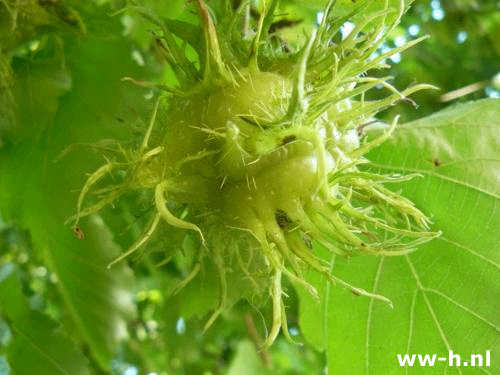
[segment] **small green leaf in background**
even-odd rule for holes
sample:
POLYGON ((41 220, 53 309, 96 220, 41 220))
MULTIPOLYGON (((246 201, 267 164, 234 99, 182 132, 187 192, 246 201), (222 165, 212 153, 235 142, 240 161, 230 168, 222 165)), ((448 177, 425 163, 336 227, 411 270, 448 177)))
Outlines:
POLYGON ((249 340, 244 340, 239 342, 236 350, 236 355, 228 369, 227 375, 239 375, 243 374, 250 375, 257 375, 262 374, 263 370, 263 365, 255 347, 255 344, 249 340))
POLYGON ((305 337, 320 349, 326 349, 329 370, 331 374, 373 375, 404 374, 496 374, 500 373, 500 289, 500 100, 488 99, 455 106, 426 118, 400 126, 391 140, 370 154, 371 167, 381 173, 419 173, 423 178, 415 178, 402 186, 403 195, 413 200, 418 207, 431 216, 434 229, 443 230, 443 235, 406 256, 396 257, 360 257, 347 260, 338 258, 332 260, 333 273, 355 285, 390 298, 394 304, 394 310, 376 301, 357 296, 315 278, 310 279, 323 294, 324 304, 320 306, 301 290, 301 324, 305 337), (435 354, 439 357, 448 357, 449 349, 460 355, 463 361, 470 362, 471 354, 486 355, 486 350, 491 350, 491 367, 448 367, 448 362, 438 362, 432 367, 415 366, 404 368, 399 365, 397 354, 435 354))

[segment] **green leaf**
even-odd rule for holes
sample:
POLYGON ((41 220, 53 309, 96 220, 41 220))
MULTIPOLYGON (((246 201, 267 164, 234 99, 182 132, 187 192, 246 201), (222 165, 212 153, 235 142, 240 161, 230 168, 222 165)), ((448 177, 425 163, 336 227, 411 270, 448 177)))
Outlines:
MULTIPOLYGON (((0 155, 0 196, 2 217, 9 220, 16 220, 19 225, 30 230, 34 249, 58 278, 58 285, 68 312, 75 324, 76 330, 73 334, 87 344, 93 357, 102 368, 108 368, 126 328, 124 318, 130 318, 135 315, 133 299, 130 293, 131 273, 126 267, 115 267, 110 271, 106 267, 121 251, 114 242, 110 232, 98 215, 80 223, 85 238, 79 239, 65 221, 75 213, 78 193, 88 174, 104 162, 104 156, 89 145, 102 139, 130 139, 132 124, 130 118, 138 115, 127 107, 132 100, 136 106, 142 102, 131 85, 119 81, 125 76, 137 76, 138 67, 131 57, 130 43, 122 38, 111 37, 105 30, 100 30, 99 36, 92 36, 71 45, 66 53, 67 61, 71 61, 72 89, 61 101, 55 120, 47 126, 43 126, 47 121, 46 116, 32 117, 30 125, 43 130, 39 137, 25 137, 18 145, 7 144, 0 155), (68 146, 73 147, 63 157, 59 157, 68 146)), ((105 25, 112 25, 120 21, 116 20, 105 25)))
POLYGON ((87 365, 88 360, 83 355, 75 346, 74 342, 60 330, 60 325, 36 311, 32 311, 25 319, 19 320, 12 324, 13 339, 7 348, 7 356, 9 365, 11 369, 11 374, 16 375, 86 375, 90 374, 87 365))
POLYGON ((59 324, 37 311, 30 309, 26 299, 21 292, 21 286, 15 266, 11 264, 6 264, 0 268, 0 291, 1 311, 2 315, 8 317, 8 325, 10 329, 10 337, 8 341, 6 351, 7 363, 0 362, 0 374, 10 374, 17 375, 89 375, 88 360, 75 345, 73 341, 68 337, 59 324))
MULTIPOLYGON (((85 238, 81 241, 72 235, 69 228, 52 226, 54 235, 46 239, 48 245, 44 247, 43 254, 45 260, 51 271, 57 275, 59 288, 69 311, 76 324, 83 339, 92 349, 94 354, 103 368, 107 368, 112 357, 116 352, 118 341, 123 338, 125 326, 124 318, 132 318, 135 314, 130 278, 125 267, 117 267, 110 271, 106 267, 113 257, 109 254, 119 254, 111 238, 110 232, 99 217, 96 216, 84 221, 85 228, 85 238)), ((35 230, 37 236, 43 236, 35 230)))
POLYGON ((381 173, 420 173, 424 178, 416 178, 400 186, 403 195, 413 200, 415 204, 432 218, 435 229, 443 230, 443 235, 409 255, 400 257, 363 257, 348 259, 332 258, 333 273, 355 285, 390 298, 394 304, 394 309, 376 301, 354 295, 334 286, 327 286, 322 279, 311 279, 323 294, 323 305, 307 306, 314 302, 300 289, 301 301, 300 321, 305 337, 320 348, 326 348, 329 372, 333 374, 495 374, 500 372, 500 362, 493 359, 500 351, 500 231, 500 125, 500 100, 489 99, 453 107, 426 118, 399 127, 392 139, 369 155, 374 170, 381 173), (397 354, 435 354, 439 357, 448 357, 449 349, 460 356, 470 367, 449 367, 447 361, 437 361, 434 367, 422 367, 418 364, 405 368, 399 365, 397 354), (491 367, 471 367, 471 354, 480 354, 485 358, 486 350, 491 350, 491 367))

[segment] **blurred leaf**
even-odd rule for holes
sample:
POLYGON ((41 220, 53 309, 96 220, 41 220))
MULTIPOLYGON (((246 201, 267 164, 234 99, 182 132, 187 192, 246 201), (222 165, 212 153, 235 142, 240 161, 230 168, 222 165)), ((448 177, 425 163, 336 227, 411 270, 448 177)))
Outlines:
MULTIPOLYGON (((0 156, 0 194, 2 217, 11 220, 17 220, 20 226, 29 228, 35 250, 59 279, 58 285, 69 313, 78 328, 77 337, 88 345, 94 358, 102 368, 108 368, 117 349, 118 339, 125 334, 124 314, 129 318, 134 316, 133 298, 129 291, 132 275, 126 267, 116 267, 108 271, 106 265, 121 252, 113 242, 111 234, 98 216, 81 222, 84 238, 80 240, 65 222, 75 211, 77 196, 87 174, 103 162, 104 156, 91 147, 82 145, 109 138, 119 139, 130 138, 132 119, 137 118, 137 112, 127 109, 127 103, 134 101, 137 109, 141 102, 137 91, 119 80, 125 76, 137 76, 137 66, 132 59, 129 42, 102 29, 98 36, 89 36, 86 40, 73 44, 66 53, 73 76, 73 90, 63 98, 54 122, 44 126, 47 121, 46 116, 33 117, 30 123, 21 125, 37 127, 43 130, 38 137, 25 137, 19 144, 6 146, 0 156), (71 144, 71 151, 64 158, 57 158, 71 144)), ((113 22, 109 22, 109 27, 114 27, 113 22)))
POLYGON ((58 109, 60 97, 70 91, 72 86, 72 78, 67 68, 61 40, 57 38, 51 38, 46 40, 37 52, 32 55, 24 55, 13 60, 16 82, 14 90, 20 119, 19 131, 15 135, 17 140, 23 137, 37 138, 51 123, 58 109))
POLYGON ((51 24, 51 18, 47 11, 34 0, 29 0, 20 2, 7 0, 0 0, 0 32, 0 42, 3 46, 14 47, 21 42, 33 37, 37 34, 38 28, 45 27, 51 24))
POLYGON ((27 306, 21 291, 21 286, 16 273, 16 267, 11 263, 1 265, 0 270, 0 313, 14 317, 22 315, 26 312, 27 306))
POLYGON ((67 336, 60 331, 60 325, 34 310, 25 319, 16 321, 12 324, 13 338, 7 349, 7 356, 12 375, 28 375, 86 375, 90 373, 87 367, 88 361, 79 350, 76 349, 73 341, 67 336))
POLYGON ((16 116, 15 111, 16 107, 12 91, 12 87, 14 84, 13 74, 7 58, 1 51, 0 54, 0 149, 3 143, 2 139, 5 132, 10 131, 16 127, 16 116))
POLYGON ((21 293, 21 287, 14 264, 6 264, 0 270, 0 288, 1 314, 7 317, 12 336, 9 341, 6 350, 8 364, 0 362, 0 374, 9 373, 2 369, 10 368, 10 374, 27 375, 89 375, 88 361, 75 344, 61 329, 60 325, 39 312, 30 309, 25 298, 21 293))
POLYGON ((465 374, 500 373, 500 362, 492 360, 491 367, 447 368, 448 362, 436 362, 435 367, 400 367, 396 354, 435 354, 439 357, 447 357, 449 349, 459 354, 464 362, 470 360, 472 354, 498 353, 500 348, 500 240, 498 228, 500 221, 500 124, 500 100, 483 100, 464 105, 453 107, 421 120, 401 126, 390 141, 371 153, 372 167, 383 173, 421 173, 425 178, 417 178, 403 185, 403 194, 411 199, 434 220, 434 228, 443 230, 443 235, 408 256, 396 257, 361 257, 348 260, 337 258, 332 259, 333 273, 353 284, 388 297, 395 303, 392 310, 378 302, 353 295, 316 279, 311 279, 323 293, 325 305, 313 308, 311 298, 301 291, 301 321, 305 336, 314 344, 323 341, 327 354, 329 371, 333 374, 465 374))
POLYGON ((64 0, 50 1, 28 0, 19 1, 15 0, 0 0, 0 45, 9 49, 14 48, 26 41, 59 28, 67 32, 72 31, 84 32, 85 28, 77 12, 66 5, 64 0))

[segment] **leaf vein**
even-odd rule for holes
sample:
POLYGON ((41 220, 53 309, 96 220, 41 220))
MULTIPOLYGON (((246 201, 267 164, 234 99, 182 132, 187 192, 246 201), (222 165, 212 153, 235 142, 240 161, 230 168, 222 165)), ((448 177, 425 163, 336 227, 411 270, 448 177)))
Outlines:
POLYGON ((30 339, 30 337, 26 335, 22 332, 14 325, 13 324, 12 328, 14 331, 24 339, 50 363, 52 363, 54 366, 56 368, 64 374, 71 375, 73 375, 69 373, 58 363, 48 354, 34 342, 30 339))
MULTIPOLYGON (((412 273, 416 281, 418 290, 421 292, 428 310, 445 346, 448 351, 451 350, 451 346, 445 333, 437 317, 437 315, 429 298, 426 291, 427 290, 423 285, 418 274, 414 265, 409 256, 410 255, 404 255, 410 267, 412 273)), ((462 374, 462 371, 457 367, 458 374, 462 374)))
POLYGON ((452 240, 451 240, 445 236, 441 236, 436 239, 437 240, 441 240, 458 247, 459 248, 468 252, 482 260, 488 263, 499 270, 500 270, 500 264, 499 264, 479 253, 473 250, 469 247, 461 244, 452 240))
POLYGON ((457 184, 479 192, 492 197, 496 199, 500 200, 500 195, 494 193, 473 185, 464 181, 461 181, 457 179, 443 175, 430 171, 414 168, 398 167, 375 163, 371 163, 372 166, 378 168, 382 169, 395 170, 405 172, 414 173, 418 173, 438 178, 457 184))
POLYGON ((444 293, 436 289, 430 288, 424 288, 423 291, 433 293, 443 298, 449 302, 455 305, 461 309, 475 317, 495 330, 499 333, 500 333, 500 327, 491 322, 478 314, 464 305, 460 304, 460 303, 444 293))

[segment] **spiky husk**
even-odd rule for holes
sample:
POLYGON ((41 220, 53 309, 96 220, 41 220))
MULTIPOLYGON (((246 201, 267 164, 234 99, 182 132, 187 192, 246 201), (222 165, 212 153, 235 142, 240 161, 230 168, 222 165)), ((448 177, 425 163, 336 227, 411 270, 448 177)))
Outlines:
MULTIPOLYGON (((374 78, 367 75, 370 70, 383 68, 385 59, 415 44, 419 39, 378 57, 373 55, 382 41, 398 23, 403 11, 403 1, 394 10, 387 1, 384 9, 368 15, 353 14, 341 19, 335 18, 332 1, 326 7, 321 25, 312 28, 305 44, 292 46, 269 33, 277 3, 272 1, 259 19, 249 23, 247 2, 243 2, 237 10, 225 5, 221 11, 217 30, 207 5, 201 0, 196 0, 202 27, 194 30, 204 38, 194 38, 173 21, 159 20, 139 7, 135 9, 163 30, 160 47, 179 81, 178 87, 137 82, 166 92, 158 101, 139 149, 117 148, 115 157, 90 175, 79 196, 75 220, 97 212, 131 190, 150 190, 155 210, 143 235, 115 263, 136 251, 149 241, 164 223, 182 230, 198 232, 200 240, 192 270, 177 290, 196 277, 206 258, 213 263, 219 275, 220 293, 219 305, 206 327, 235 299, 227 296, 239 292, 226 281, 228 273, 238 273, 257 295, 266 292, 272 296, 273 320, 265 346, 271 345, 286 321, 282 287, 282 275, 316 293, 302 275, 305 268, 312 268, 330 280, 360 294, 390 302, 385 298, 352 286, 331 274, 326 261, 315 254, 314 244, 322 245, 333 253, 348 256, 367 254, 388 256, 406 254, 439 234, 429 230, 429 219, 408 200, 384 186, 414 177, 381 175, 360 170, 358 166, 368 162, 363 155, 388 139, 396 126, 397 118, 374 139, 363 141, 359 131, 381 110, 428 86, 416 85, 400 92, 388 83, 389 78, 374 78), (176 37, 190 44, 199 54, 200 68, 189 61, 173 34, 177 25, 176 37), (367 101, 364 93, 378 85, 390 92, 386 99, 367 101), (346 38, 338 38, 340 27, 350 17, 356 17, 356 27, 346 38), (157 123, 156 115, 159 107, 168 108, 165 123, 157 123), (97 191, 100 197, 92 205, 84 206, 85 197, 97 191), (98 189, 108 175, 114 175, 120 182, 98 189), (182 203, 182 215, 173 209, 173 203, 182 203), (152 136, 154 126, 162 136, 152 136)), ((240 289, 240 297, 248 296, 240 289)))

